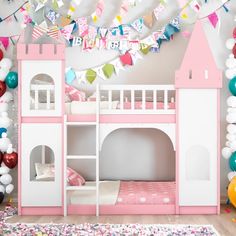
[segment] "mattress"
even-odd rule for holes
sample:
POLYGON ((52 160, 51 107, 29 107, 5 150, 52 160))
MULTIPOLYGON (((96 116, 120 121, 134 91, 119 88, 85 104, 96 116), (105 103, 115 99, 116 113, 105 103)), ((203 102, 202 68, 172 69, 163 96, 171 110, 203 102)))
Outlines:
MULTIPOLYGON (((99 201, 101 205, 115 205, 118 197, 120 186, 120 181, 102 181, 101 183, 100 181, 99 196, 99 201)), ((92 205, 96 204, 96 196, 95 191, 86 191, 82 190, 84 191, 70 191, 69 194, 70 203, 72 204, 79 205, 92 205)), ((96 183, 92 181, 88 182, 87 181, 85 185, 91 185, 95 186, 96 183)))
MULTIPOLYGON (((175 204, 175 195, 176 189, 175 182, 152 182, 130 181, 104 181, 100 183, 100 188, 99 199, 100 205, 131 205, 144 204, 160 205, 167 204, 175 204)), ((96 205, 96 198, 95 191, 71 191, 69 196, 70 204, 81 205, 96 205)))

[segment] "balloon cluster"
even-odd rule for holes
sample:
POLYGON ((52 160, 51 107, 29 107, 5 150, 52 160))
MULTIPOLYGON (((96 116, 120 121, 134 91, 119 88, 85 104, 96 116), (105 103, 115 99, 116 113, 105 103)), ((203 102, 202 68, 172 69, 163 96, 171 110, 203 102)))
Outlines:
POLYGON ((228 86, 232 96, 228 97, 227 102, 228 107, 226 119, 228 123, 226 139, 227 139, 225 146, 222 150, 222 155, 224 158, 229 160, 229 166, 231 170, 228 174, 228 178, 230 183, 228 187, 228 194, 230 202, 236 207, 236 27, 233 32, 233 37, 226 41, 226 45, 227 49, 231 50, 231 53, 226 61, 226 65, 227 69, 224 75, 230 80, 228 86))
POLYGON ((13 96, 11 92, 6 89, 15 89, 18 85, 18 75, 16 72, 10 71, 12 67, 12 62, 9 58, 5 58, 2 50, 0 48, 0 204, 4 200, 5 194, 9 194, 13 191, 14 187, 12 183, 12 177, 10 174, 10 170, 16 167, 18 159, 18 156, 16 152, 13 148, 11 141, 7 136, 7 132, 9 128, 10 128, 12 124, 12 120, 8 116, 7 112, 9 107, 9 102, 13 100, 13 96))

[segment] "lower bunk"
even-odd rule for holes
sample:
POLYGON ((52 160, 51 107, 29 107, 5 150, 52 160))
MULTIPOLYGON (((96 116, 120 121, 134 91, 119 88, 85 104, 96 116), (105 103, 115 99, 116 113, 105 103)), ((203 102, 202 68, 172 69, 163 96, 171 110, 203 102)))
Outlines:
MULTIPOLYGON (((104 215, 133 214, 175 214, 176 212, 175 202, 176 196, 176 187, 175 182, 159 182, 127 181, 101 181, 99 185, 99 212, 104 215)), ((85 190, 81 191, 70 191, 68 198, 68 214, 93 215, 96 213, 96 194, 90 190, 85 190)), ((86 182, 86 186, 92 186, 96 184, 95 182, 86 182)))

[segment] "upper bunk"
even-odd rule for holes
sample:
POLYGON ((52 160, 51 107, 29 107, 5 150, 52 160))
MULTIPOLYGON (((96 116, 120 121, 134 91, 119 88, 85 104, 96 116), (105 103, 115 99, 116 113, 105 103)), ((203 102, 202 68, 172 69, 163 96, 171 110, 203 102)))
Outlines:
MULTIPOLYGON (((175 90, 174 85, 100 85, 98 84, 93 95, 81 101, 80 99, 71 100, 65 99, 65 106, 64 113, 66 116, 66 122, 88 122, 111 123, 175 123, 175 90)), ((34 85, 31 86, 31 93, 32 97, 31 102, 31 110, 42 111, 48 110, 49 112, 56 107, 55 101, 51 96, 54 92, 55 86, 47 84, 48 85, 34 85), (45 93, 45 101, 43 102, 39 95, 40 92, 41 96, 45 93)))

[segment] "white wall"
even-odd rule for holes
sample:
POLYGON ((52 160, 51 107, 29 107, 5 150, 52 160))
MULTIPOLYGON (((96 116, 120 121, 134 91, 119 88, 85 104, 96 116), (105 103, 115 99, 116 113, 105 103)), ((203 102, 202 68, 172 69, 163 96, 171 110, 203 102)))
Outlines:
MULTIPOLYGON (((150 54, 146 56, 133 67, 127 69, 111 79, 106 83, 114 83, 121 84, 125 83, 130 84, 136 83, 143 84, 168 84, 174 82, 174 71, 179 68, 181 62, 189 39, 183 38, 181 34, 175 36, 173 41, 162 45, 160 54, 150 54)), ((203 20, 205 30, 207 37, 218 67, 224 70, 225 66, 224 62, 230 52, 225 49, 225 42, 227 38, 231 36, 233 27, 235 24, 233 20, 236 13, 236 0, 231 0, 228 5, 231 11, 228 15, 223 9, 218 11, 221 21, 220 31, 213 29, 207 19, 203 20)), ((117 54, 115 52, 105 51, 97 51, 90 53, 81 53, 79 48, 67 48, 67 66, 71 66, 77 69, 84 69, 107 62, 117 54)), ((115 156, 122 156, 126 160, 125 165, 134 165, 133 160, 128 161, 127 157, 131 156, 137 145, 142 143, 142 153, 149 154, 148 152, 150 145, 145 136, 139 135, 135 135, 136 142, 130 142, 126 152, 121 151, 115 156)), ((221 103, 222 107, 221 114, 221 142, 223 147, 225 142, 226 126, 225 118, 226 114, 226 99, 229 94, 227 87, 227 80, 224 78, 224 86, 221 92, 221 103)), ((98 23, 100 25, 108 26, 116 12, 121 1, 109 0, 105 0, 106 6, 104 15, 98 23)), ((142 15, 157 5, 158 0, 143 0, 143 4, 132 10, 127 16, 125 20, 128 22, 142 15)), ((132 133, 122 132, 114 134, 114 138, 112 142, 108 140, 105 148, 102 153, 105 159, 110 157, 115 144, 123 138, 132 136, 132 133)), ((167 12, 165 13, 163 19, 153 28, 158 29, 167 21, 164 19, 169 19, 174 16, 178 10, 178 6, 176 1, 168 0, 167 12)), ((0 22, 0 35, 17 34, 20 30, 20 24, 13 21, 7 24, 0 22)), ((228 182, 226 176, 229 171, 228 162, 222 158, 221 163, 221 194, 225 195, 228 182)), ((0 16, 2 17, 11 12, 23 1, 21 0, 8 4, 6 0, 0 0, 0 16)), ((89 13, 93 12, 95 4, 95 0, 88 0, 83 2, 81 7, 76 14, 78 16, 84 13, 89 13)), ((206 15, 221 4, 221 1, 216 0, 212 0, 202 9, 201 16, 206 15)), ((156 148, 160 157, 166 156, 171 151, 163 144, 156 144, 156 148)), ((15 58, 15 53, 14 48, 10 48, 9 55, 15 58)), ((192 29, 193 25, 184 25, 184 29, 192 29)), ((189 23, 195 21, 194 17, 190 14, 189 23)), ((169 168, 167 165, 166 170, 163 166, 163 173, 167 173, 169 168)), ((133 175, 136 176, 141 171, 137 170, 133 175)), ((85 86, 92 90, 94 86, 85 86)), ((161 177, 170 178, 172 176, 163 176, 161 177)), ((119 170, 118 174, 122 173, 123 170, 119 170)), ((158 134, 154 135, 158 140, 158 134)), ((109 160, 106 164, 110 164, 109 160)), ((204 51, 201 55, 204 56, 204 51)), ((153 134, 150 133, 151 138, 153 134)))

